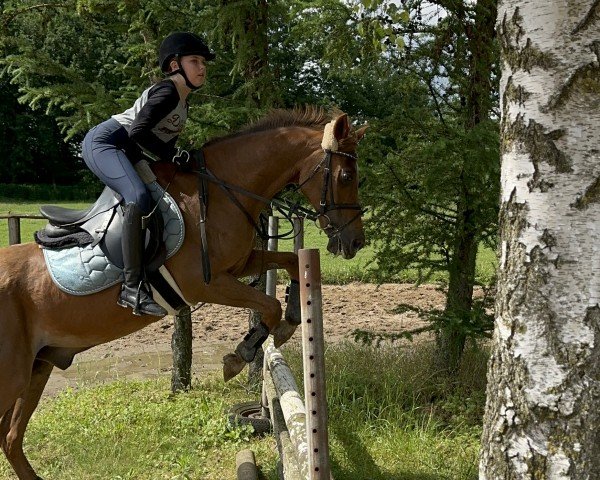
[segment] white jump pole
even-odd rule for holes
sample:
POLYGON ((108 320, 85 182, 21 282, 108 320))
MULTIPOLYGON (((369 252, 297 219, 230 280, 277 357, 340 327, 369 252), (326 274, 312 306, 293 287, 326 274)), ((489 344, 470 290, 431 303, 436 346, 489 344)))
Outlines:
MULTIPOLYGON (((268 405, 283 468, 283 479, 288 480, 299 480, 307 478, 308 470, 304 404, 292 373, 279 350, 274 347, 273 340, 270 336, 263 346, 264 352, 264 363, 262 400, 263 408, 268 405), (277 416, 276 407, 281 411, 281 415, 277 416)), ((279 219, 274 216, 269 216, 269 232, 268 251, 274 251, 278 250, 278 241, 275 237, 278 233, 279 219)), ((277 273, 276 269, 267 270, 266 287, 266 294, 276 298, 277 273)), ((302 236, 302 230, 294 230, 302 236)), ((294 229, 298 228, 295 221, 302 219, 295 219, 294 229)))

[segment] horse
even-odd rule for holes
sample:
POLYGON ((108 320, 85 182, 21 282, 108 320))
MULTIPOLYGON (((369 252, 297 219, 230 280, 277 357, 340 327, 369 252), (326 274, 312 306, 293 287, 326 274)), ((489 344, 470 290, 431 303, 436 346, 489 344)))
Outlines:
MULTIPOLYGON (((271 199, 287 185, 296 184, 318 214, 317 223, 329 236, 328 251, 351 259, 365 242, 358 196, 357 145, 367 128, 352 129, 346 114, 339 111, 329 112, 313 106, 291 110, 276 110, 237 132, 208 142, 202 147, 207 169, 213 178, 240 188, 227 194, 217 180, 206 182, 209 201, 206 219, 206 235, 211 271, 211 282, 205 283, 201 254, 200 211, 198 172, 184 172, 172 163, 158 162, 151 166, 160 184, 175 199, 183 215, 186 235, 181 249, 164 263, 189 305, 204 302, 254 309, 262 314, 263 321, 278 345, 286 341, 297 327, 282 319, 281 303, 238 279, 276 268, 285 268, 292 280, 298 280, 298 259, 295 253, 255 250, 255 233, 249 217, 256 222, 265 206, 259 197, 271 199), (324 153, 321 140, 328 128, 339 148, 324 153)), ((77 353, 129 334, 157 321, 158 317, 140 316, 117 305, 118 285, 88 296, 72 296, 58 289, 47 271, 42 251, 34 242, 0 249, 0 417, 0 445, 19 480, 39 479, 23 451, 23 439, 28 422, 37 405, 53 367, 67 368, 77 353)), ((247 362, 234 352, 226 377, 236 375, 247 362)))

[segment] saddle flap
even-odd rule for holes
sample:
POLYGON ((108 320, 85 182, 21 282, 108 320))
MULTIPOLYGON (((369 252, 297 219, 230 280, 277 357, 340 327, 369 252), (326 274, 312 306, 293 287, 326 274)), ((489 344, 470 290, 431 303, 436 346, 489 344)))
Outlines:
POLYGON ((103 191, 94 204, 90 208, 83 210, 78 210, 51 205, 44 205, 39 208, 40 212, 53 226, 67 226, 80 225, 97 215, 113 208, 120 203, 122 197, 119 194, 106 186, 103 191))

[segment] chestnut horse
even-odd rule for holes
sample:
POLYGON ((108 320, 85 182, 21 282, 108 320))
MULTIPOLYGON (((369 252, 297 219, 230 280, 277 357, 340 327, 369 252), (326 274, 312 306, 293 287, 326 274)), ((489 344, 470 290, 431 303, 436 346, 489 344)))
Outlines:
MULTIPOLYGON (((0 249, 0 439, 0 445, 20 480, 39 479, 24 454, 22 447, 25 430, 54 366, 66 368, 76 353, 132 333, 155 321, 156 317, 132 315, 132 310, 119 307, 116 302, 119 285, 88 296, 72 296, 58 289, 47 271, 42 252, 34 242, 0 249)), ((358 176, 355 151, 366 127, 352 132, 346 115, 339 112, 332 114, 310 107, 301 110, 278 110, 239 132, 210 142, 203 147, 208 170, 217 178, 269 199, 289 184, 299 184, 302 192, 316 210, 326 197, 318 222, 331 238, 327 250, 351 259, 365 242, 360 212, 343 206, 358 203, 358 176), (330 170, 325 168, 321 143, 327 123, 331 127, 339 148, 331 154, 330 170)), ((207 286, 203 281, 197 174, 176 172, 173 164, 157 163, 152 168, 160 184, 168 189, 183 213, 186 235, 182 248, 164 264, 176 281, 186 301, 191 304, 206 302, 253 309, 262 313, 264 322, 279 345, 290 337, 295 327, 283 320, 280 302, 239 281, 238 278, 253 275, 270 268, 285 268, 292 279, 298 280, 298 259, 294 253, 254 251, 254 231, 245 214, 215 183, 209 183, 208 193, 210 200, 206 225, 212 274, 212 281, 207 286)), ((256 221, 265 204, 239 192, 233 195, 256 221)), ((238 359, 242 365, 229 374, 236 375, 246 362, 238 359)))

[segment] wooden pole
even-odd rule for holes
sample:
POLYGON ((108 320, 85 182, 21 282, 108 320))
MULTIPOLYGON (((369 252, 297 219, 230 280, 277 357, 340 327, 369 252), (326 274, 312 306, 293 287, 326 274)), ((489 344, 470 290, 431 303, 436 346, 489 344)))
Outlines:
POLYGON ((285 419, 272 377, 268 367, 265 373, 263 391, 265 396, 268 400, 269 411, 280 459, 278 464, 279 476, 281 480, 301 480, 304 478, 301 474, 295 449, 292 443, 285 419))
POLYGON ((290 368, 280 351, 276 349, 273 343, 273 338, 270 336, 264 344, 265 353, 265 357, 277 395, 279 398, 286 425, 288 429, 290 438, 296 454, 297 462, 301 474, 301 478, 306 479, 310 478, 308 468, 308 450, 306 424, 306 413, 304 403, 293 375, 290 368))
POLYGON ((304 249, 304 218, 298 217, 294 217, 293 221, 294 229, 294 253, 298 253, 300 249, 304 249))
MULTIPOLYGON (((248 387, 252 390, 258 390, 261 386, 263 378, 264 359, 263 354, 263 350, 259 349, 256 354, 254 360, 248 365, 248 387)), ((249 319, 249 329, 255 327, 263 320, 262 313, 255 310, 250 310, 249 319)), ((255 287, 259 291, 266 292, 266 275, 260 274, 253 279, 258 282, 255 287)), ((259 236, 256 236, 255 249, 260 250, 268 247, 268 243, 259 236)), ((269 211, 266 207, 261 214, 268 214, 269 211)))
POLYGON ((246 449, 238 452, 236 456, 236 468, 237 480, 258 480, 258 470, 256 464, 254 452, 250 450, 246 449))
POLYGON ((303 352, 304 377, 306 412, 306 426, 309 458, 308 456, 310 480, 330 480, 330 472, 328 439, 326 390, 322 314, 322 300, 320 266, 320 258, 318 249, 300 249, 299 254, 300 278, 300 291, 302 322, 303 352))
MULTIPOLYGON (((268 231, 270 237, 268 241, 268 251, 277 251, 278 247, 278 239, 273 237, 275 237, 278 235, 279 227, 279 218, 274 216, 269 216, 269 227, 268 231)), ((267 271, 267 279, 266 292, 268 296, 276 297, 277 273, 277 269, 271 269, 267 271)))
MULTIPOLYGON (((278 236, 279 223, 278 218, 273 215, 269 216, 268 232, 270 237, 268 241, 267 248, 270 251, 277 251, 278 245, 278 238, 272 238, 278 236)), ((277 269, 269 269, 266 274, 266 288, 265 290, 266 294, 274 298, 276 297, 277 273, 277 269)), ((270 403, 270 399, 265 398, 265 393, 266 389, 264 383, 263 384, 262 394, 263 416, 267 416, 266 408, 270 403)), ((267 372, 267 365, 264 360, 264 352, 263 355, 262 357, 263 361, 263 381, 265 381, 267 372)))
POLYGON ((9 245, 13 245, 22 243, 21 242, 20 218, 21 217, 8 217, 9 245))

